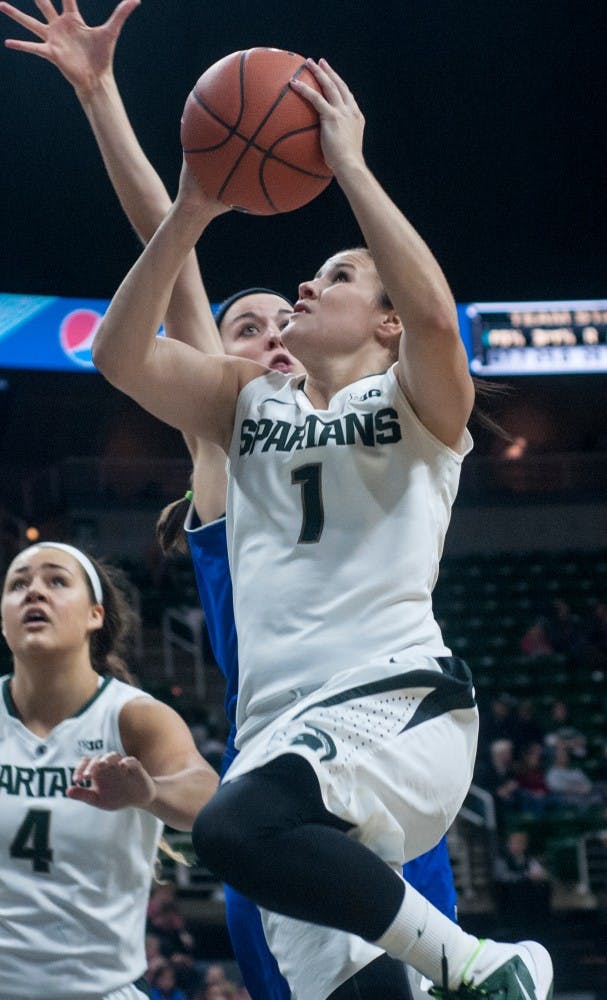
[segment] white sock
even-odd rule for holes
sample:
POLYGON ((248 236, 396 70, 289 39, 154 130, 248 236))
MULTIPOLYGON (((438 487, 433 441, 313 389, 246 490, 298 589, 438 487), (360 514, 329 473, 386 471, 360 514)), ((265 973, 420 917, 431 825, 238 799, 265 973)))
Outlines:
POLYGON ((455 989, 460 985, 462 973, 479 944, 479 939, 466 933, 431 904, 407 882, 405 896, 399 912, 383 935, 374 943, 392 956, 410 965, 438 986, 442 985, 446 973, 449 989, 455 989))

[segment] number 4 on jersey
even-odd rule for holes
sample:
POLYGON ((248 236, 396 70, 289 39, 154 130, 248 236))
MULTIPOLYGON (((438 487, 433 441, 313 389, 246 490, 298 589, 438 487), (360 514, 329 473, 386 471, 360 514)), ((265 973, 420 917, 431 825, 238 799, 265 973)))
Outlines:
POLYGON ((49 810, 30 809, 10 846, 10 855, 14 858, 31 860, 34 872, 49 872, 53 857, 53 853, 49 843, 51 814, 49 810))

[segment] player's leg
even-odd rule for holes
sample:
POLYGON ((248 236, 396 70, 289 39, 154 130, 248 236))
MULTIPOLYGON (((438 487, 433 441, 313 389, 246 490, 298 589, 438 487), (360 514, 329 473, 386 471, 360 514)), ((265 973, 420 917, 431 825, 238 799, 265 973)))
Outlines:
POLYGON ((477 941, 442 915, 401 878, 372 851, 345 834, 352 826, 326 810, 314 769, 300 757, 290 753, 223 786, 197 818, 193 835, 197 853, 212 870, 262 906, 301 920, 335 927, 375 943, 395 958, 411 964, 431 980, 455 992, 463 981, 504 990, 504 997, 546 1000, 552 993, 551 964, 546 952, 534 943, 512 946, 477 941))
POLYGON ((457 896, 449 854, 446 835, 433 848, 416 858, 406 863, 403 867, 403 875, 406 881, 425 897, 442 913, 453 921, 457 921, 457 896))
POLYGON ((405 965, 401 962, 383 954, 367 965, 330 994, 327 1000, 376 1000, 380 997, 388 997, 392 1000, 411 1000, 411 992, 405 965))
POLYGON ((405 975, 403 963, 389 957, 382 951, 359 937, 328 927, 292 919, 273 912, 262 910, 262 919, 268 943, 297 1000, 326 1000, 333 997, 343 1000, 376 1000, 380 997, 392 1000, 412 1000, 408 979, 405 975))

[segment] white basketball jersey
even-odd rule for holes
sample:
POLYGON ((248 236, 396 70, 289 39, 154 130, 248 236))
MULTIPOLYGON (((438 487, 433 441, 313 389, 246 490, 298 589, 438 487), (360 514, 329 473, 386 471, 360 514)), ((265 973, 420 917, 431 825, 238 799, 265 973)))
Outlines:
POLYGON ((115 679, 101 679, 97 693, 76 715, 61 722, 46 738, 39 738, 19 721, 9 691, 9 677, 0 682, 0 1000, 86 1000, 100 997, 139 978, 146 969, 144 946, 146 910, 155 857, 163 824, 148 812, 132 808, 109 813, 65 797, 74 769, 82 756, 116 751, 125 754, 119 734, 119 713, 128 700, 148 695, 115 679))
POLYGON ((473 444, 466 430, 461 455, 439 441, 419 422, 391 370, 364 378, 338 391, 327 410, 315 410, 300 387, 301 378, 272 373, 253 380, 240 393, 229 457, 228 538, 239 649, 238 746, 291 702, 343 671, 394 662, 401 672, 409 650, 434 656, 449 655, 433 615, 431 598, 464 456, 473 444))

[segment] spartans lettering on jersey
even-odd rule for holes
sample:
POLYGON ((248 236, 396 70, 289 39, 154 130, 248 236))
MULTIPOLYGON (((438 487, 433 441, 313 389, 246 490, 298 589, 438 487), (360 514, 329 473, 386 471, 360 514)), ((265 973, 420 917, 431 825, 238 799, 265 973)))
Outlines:
POLYGON ((360 414, 351 412, 333 420, 323 420, 314 414, 308 414, 303 424, 295 425, 287 421, 263 418, 258 421, 248 418, 242 421, 239 455, 252 454, 258 445, 263 453, 272 449, 278 452, 288 452, 316 447, 337 446, 352 446, 360 443, 367 447, 399 443, 402 436, 397 411, 389 406, 375 412, 360 414))
POLYGON ((67 790, 73 783, 74 767, 31 767, 6 764, 0 766, 0 799, 2 795, 21 796, 32 798, 42 798, 65 797, 67 790))

